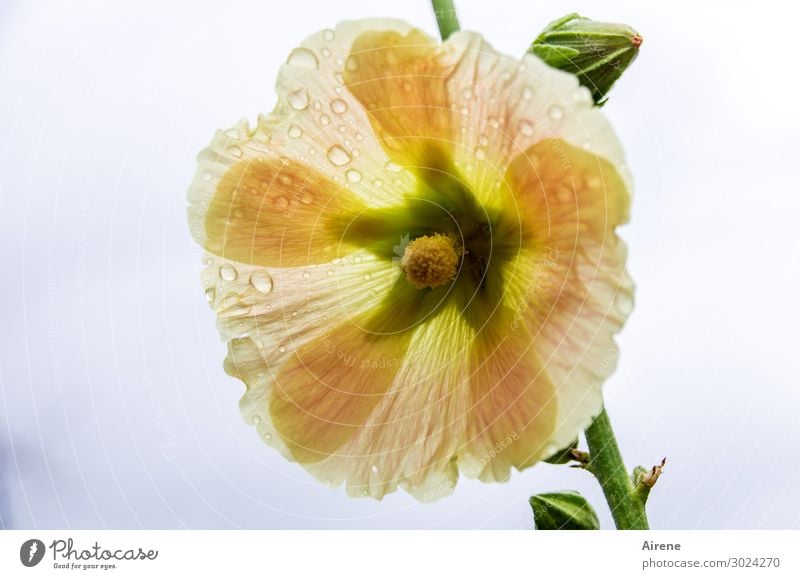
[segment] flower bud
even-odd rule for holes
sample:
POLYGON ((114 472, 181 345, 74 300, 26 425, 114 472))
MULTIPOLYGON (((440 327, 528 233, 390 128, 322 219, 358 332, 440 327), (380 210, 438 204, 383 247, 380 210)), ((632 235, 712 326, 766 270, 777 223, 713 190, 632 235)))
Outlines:
POLYGON ((600 105, 604 104, 608 91, 636 57, 643 40, 642 36, 629 26, 622 24, 596 22, 573 13, 550 23, 531 45, 529 52, 538 56, 552 67, 575 74, 578 78, 580 83, 591 91, 595 104, 600 105))
POLYGON ((596 512, 584 497, 576 491, 563 491, 555 493, 544 493, 530 497, 530 504, 533 511, 536 530, 594 530, 599 529, 599 522, 596 512))

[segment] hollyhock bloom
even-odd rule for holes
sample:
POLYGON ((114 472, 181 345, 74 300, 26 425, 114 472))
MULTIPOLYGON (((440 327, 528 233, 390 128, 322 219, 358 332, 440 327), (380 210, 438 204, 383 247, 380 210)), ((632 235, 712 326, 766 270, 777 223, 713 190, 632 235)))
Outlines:
POLYGON ((229 348, 224 369, 247 384, 240 409, 264 441, 329 485, 345 485, 350 494, 379 498, 401 486, 423 501, 449 494, 460 473, 486 481, 501 481, 571 443, 602 408, 601 386, 616 364, 614 337, 632 306, 632 285, 624 266, 626 251, 614 229, 628 217, 629 187, 622 151, 608 123, 573 75, 552 69, 532 54, 518 60, 498 54, 477 33, 457 32, 442 44, 402 21, 360 19, 315 34, 291 52, 277 79, 277 108, 251 127, 245 122, 218 134, 199 157, 199 170, 189 192, 191 233, 206 250, 205 291, 229 348))

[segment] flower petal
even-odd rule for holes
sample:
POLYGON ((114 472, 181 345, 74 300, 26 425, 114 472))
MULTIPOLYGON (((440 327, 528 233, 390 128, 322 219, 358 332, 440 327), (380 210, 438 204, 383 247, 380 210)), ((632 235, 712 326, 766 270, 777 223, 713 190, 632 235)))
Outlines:
POLYGON ((384 147, 395 160, 406 165, 427 167, 430 162, 430 149, 439 146, 450 147, 451 127, 446 81, 460 57, 449 44, 442 45, 418 29, 413 29, 404 34, 397 31, 376 30, 364 33, 355 40, 346 64, 344 78, 346 87, 368 110, 372 124, 384 147))
POLYGON ((368 495, 378 499, 401 486, 423 502, 433 501, 452 493, 458 476, 457 457, 465 442, 466 421, 469 411, 469 367, 462 362, 468 355, 473 333, 454 307, 448 307, 416 329, 390 389, 358 432, 329 459, 308 467, 317 477, 331 484, 345 484, 349 494, 356 496, 368 495))
POLYGON ((205 246, 207 250, 234 261, 256 265, 282 267, 300 266, 328 262, 353 249, 340 247, 342 234, 350 218, 365 207, 354 194, 307 167, 286 161, 254 159, 233 165, 221 179, 205 215, 205 246))
MULTIPOLYGON (((286 202, 298 205, 304 194, 320 192, 322 198, 340 197, 342 188, 349 188, 351 198, 368 202, 373 207, 397 205, 405 193, 414 189, 414 177, 392 164, 377 141, 364 108, 342 85, 345 62, 355 38, 365 31, 376 29, 397 31, 403 34, 412 29, 409 25, 397 20, 376 19, 343 22, 334 30, 322 31, 308 38, 290 54, 286 64, 281 68, 276 87, 278 102, 272 114, 260 117, 254 127, 243 121, 230 129, 217 132, 209 147, 198 155, 199 167, 188 194, 190 229, 196 241, 217 255, 223 250, 206 230, 209 209, 214 198, 222 191, 223 203, 217 203, 217 214, 212 220, 213 233, 218 236, 220 230, 232 230, 224 222, 225 196, 240 190, 237 179, 242 176, 255 187, 249 202, 260 208, 261 219, 265 218, 271 201, 277 211, 286 211, 286 202), (282 186, 280 179, 291 171, 297 186, 282 186), (265 171, 279 180, 252 181, 265 171), (258 204, 258 195, 267 196, 263 203, 258 204)), ((256 254, 243 248, 229 257, 237 260, 245 255, 257 260, 256 254)), ((257 228, 254 223, 249 223, 251 235, 257 228)), ((283 261, 280 265, 293 265, 295 261, 283 261)))
POLYGON ((517 318, 534 334, 535 348, 554 386, 559 410, 551 448, 553 452, 570 443, 578 432, 586 427, 602 408, 601 385, 614 370, 618 352, 613 337, 621 328, 632 306, 632 283, 625 269, 626 248, 613 229, 628 219, 629 195, 623 179, 607 160, 558 140, 548 140, 531 147, 510 165, 507 180, 516 194, 534 237, 532 248, 520 254, 509 282, 509 295, 516 300, 517 318))
POLYGON ((228 341, 228 356, 225 362, 226 371, 244 382, 247 388, 240 405, 246 421, 256 425, 263 439, 290 457, 290 452, 273 424, 269 409, 276 387, 276 379, 287 365, 301 352, 331 333, 331 329, 339 325, 341 320, 358 319, 379 306, 383 298, 396 283, 399 269, 361 250, 328 265, 304 268, 269 268, 233 263, 212 255, 207 258, 208 266, 203 275, 207 298, 217 313, 219 330, 223 339, 228 341))
POLYGON ((513 314, 501 305, 494 312, 482 316, 486 321, 476 336, 469 359, 472 370, 470 415, 468 421, 469 453, 460 461, 465 472, 486 482, 508 480, 511 465, 520 470, 547 456, 555 426, 558 402, 553 387, 534 347, 533 338, 526 328, 513 325, 513 314))

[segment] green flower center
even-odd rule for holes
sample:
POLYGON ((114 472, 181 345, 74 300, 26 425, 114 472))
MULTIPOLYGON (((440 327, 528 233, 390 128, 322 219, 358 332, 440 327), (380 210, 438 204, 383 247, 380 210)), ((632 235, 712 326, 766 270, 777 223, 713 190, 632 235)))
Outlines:
POLYGON ((402 315, 421 321, 423 317, 434 315, 446 305, 454 303, 470 323, 479 324, 485 322, 486 312, 494 311, 503 298, 504 272, 509 262, 518 254, 522 244, 523 229, 519 217, 480 203, 450 159, 440 150, 432 148, 425 167, 409 168, 417 177, 418 189, 408 194, 402 204, 386 208, 365 210, 356 215, 343 216, 343 241, 369 250, 379 258, 398 263, 405 274, 396 283, 385 300, 386 308, 393 308, 399 318, 398 304, 404 303, 402 315))

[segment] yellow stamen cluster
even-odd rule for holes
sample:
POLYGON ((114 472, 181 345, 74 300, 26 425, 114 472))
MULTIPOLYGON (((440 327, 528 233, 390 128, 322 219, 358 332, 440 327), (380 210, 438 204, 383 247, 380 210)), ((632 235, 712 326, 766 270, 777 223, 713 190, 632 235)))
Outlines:
POLYGON ((447 235, 436 234, 429 236, 424 236, 414 239, 407 247, 401 260, 400 265, 409 282, 418 289, 438 287, 453 280, 457 271, 460 253, 455 238, 447 235))

